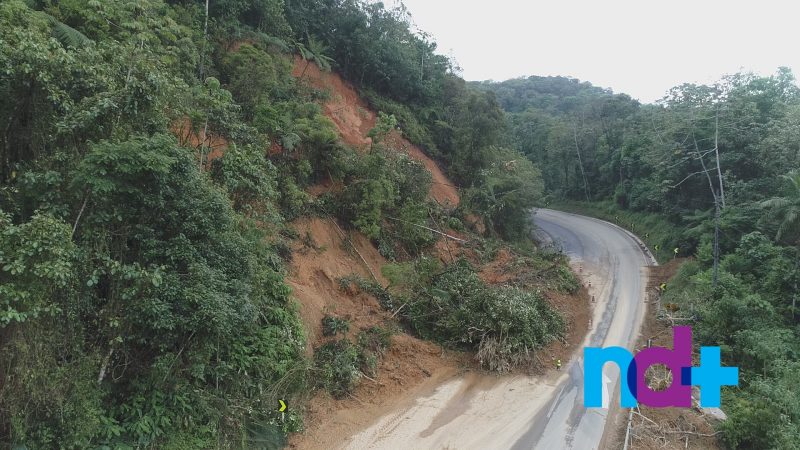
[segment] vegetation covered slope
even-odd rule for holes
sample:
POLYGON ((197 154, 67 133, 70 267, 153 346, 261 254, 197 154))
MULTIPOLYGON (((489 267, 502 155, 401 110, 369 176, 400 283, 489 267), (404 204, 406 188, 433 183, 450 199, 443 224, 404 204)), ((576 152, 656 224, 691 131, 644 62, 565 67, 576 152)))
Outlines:
MULTIPOLYGON (((480 216, 490 238, 526 239, 528 208, 542 196, 541 175, 534 165, 512 149, 501 147, 505 119, 493 95, 469 89, 427 38, 410 31, 405 11, 357 1, 225 0, 210 2, 184 0, 90 1, 8 0, 0 3, 0 268, 0 444, 36 448, 225 448, 281 446, 285 434, 301 427, 296 408, 279 414, 276 400, 300 397, 328 373, 334 384, 355 373, 352 346, 329 347, 335 366, 323 355, 309 359, 301 323, 284 279, 293 241, 299 240, 290 221, 308 215, 334 216, 347 232, 361 232, 389 259, 411 268, 437 240, 429 228, 462 228, 466 217, 480 216), (295 55, 346 75, 380 112, 366 148, 354 149, 341 140, 321 105, 328 94, 291 75, 295 55), (422 164, 393 150, 387 140, 395 128, 440 161, 463 195, 456 211, 429 200, 431 176, 422 164), (324 183, 339 187, 315 198, 310 187, 324 183)), ((471 350, 499 335, 489 352, 503 364, 560 336, 563 323, 542 297, 512 289, 487 288, 466 261, 408 272, 405 287, 421 296, 399 317, 428 337, 471 350), (465 295, 482 310, 463 310, 457 296, 465 295), (483 329, 480 337, 461 332, 474 323, 483 329), (450 312, 436 324, 432 308, 450 312), (516 320, 538 325, 530 334, 516 320), (489 302, 473 296, 485 291, 489 302)), ((363 339, 370 358, 383 349, 384 335, 374 330, 363 339)), ((571 289, 578 287, 558 256, 545 256, 571 289)))
POLYGON ((791 388, 800 375, 800 313, 797 309, 800 224, 798 209, 800 154, 800 92, 790 71, 781 68, 774 76, 763 77, 745 73, 732 75, 710 86, 685 84, 674 88, 658 104, 642 105, 625 95, 610 92, 573 79, 533 77, 497 83, 478 83, 478 88, 493 92, 509 114, 511 142, 541 168, 547 193, 557 200, 581 201, 585 210, 602 212, 604 216, 646 236, 651 245, 660 247, 662 257, 676 248, 679 255, 694 255, 696 260, 685 265, 668 290, 665 301, 679 305, 703 345, 721 345, 726 364, 740 367, 740 388, 726 389, 722 407, 730 417, 722 426, 722 441, 731 448, 800 448, 800 391, 791 388))

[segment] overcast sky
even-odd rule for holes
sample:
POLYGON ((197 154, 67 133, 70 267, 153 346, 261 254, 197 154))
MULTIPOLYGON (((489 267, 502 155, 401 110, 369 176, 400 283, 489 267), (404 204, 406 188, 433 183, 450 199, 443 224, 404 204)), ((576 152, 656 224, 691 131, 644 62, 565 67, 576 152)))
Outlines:
MULTIPOLYGON (((651 102, 662 97, 670 87, 686 82, 711 83, 726 74, 748 69, 762 74, 773 74, 779 66, 791 67, 796 76, 800 74, 800 3, 793 1, 755 0, 744 2, 736 0, 490 0, 404 0, 417 26, 435 37, 440 53, 454 56, 463 70, 462 75, 468 80, 501 80, 530 75, 561 75, 574 77, 627 94, 644 102, 651 102)), ((388 7, 397 0, 385 0, 388 7)))

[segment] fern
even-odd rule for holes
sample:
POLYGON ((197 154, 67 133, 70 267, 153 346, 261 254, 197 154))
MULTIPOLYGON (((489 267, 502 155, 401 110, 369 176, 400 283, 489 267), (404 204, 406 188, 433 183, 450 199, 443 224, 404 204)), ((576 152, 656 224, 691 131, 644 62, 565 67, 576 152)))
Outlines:
POLYGON ((77 48, 91 44, 93 41, 79 31, 63 23, 46 13, 41 13, 46 15, 49 22, 52 28, 51 32, 54 38, 55 38, 66 47, 77 48))
MULTIPOLYGON (((51 28, 51 33, 53 37, 66 47, 78 48, 82 46, 90 45, 93 41, 81 32, 62 22, 46 12, 37 10, 35 13, 47 20, 51 28)), ((33 9, 32 2, 27 2, 28 6, 33 9)))

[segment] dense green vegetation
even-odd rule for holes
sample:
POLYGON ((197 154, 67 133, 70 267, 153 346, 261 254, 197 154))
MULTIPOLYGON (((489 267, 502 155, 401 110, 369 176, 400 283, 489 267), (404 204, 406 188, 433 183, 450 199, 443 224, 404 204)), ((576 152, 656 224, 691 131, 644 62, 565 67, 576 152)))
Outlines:
POLYGON ((408 305, 402 315, 421 336, 437 340, 447 344, 475 350, 481 363, 491 370, 504 372, 516 366, 532 364, 535 350, 555 340, 563 337, 565 330, 564 320, 544 299, 540 293, 507 286, 497 287, 488 286, 478 275, 467 261, 461 260, 444 268, 439 268, 437 263, 429 259, 421 259, 405 267, 395 268, 392 279, 401 292, 396 302, 404 302, 408 305))
MULTIPOLYGON (((229 0, 139 0, 135 1, 11 0, 0 3, 0 264, 0 445, 20 448, 244 448, 280 446, 286 434, 302 427, 297 408, 278 414, 278 398, 295 405, 314 385, 345 393, 358 373, 371 373, 389 342, 383 330, 363 330, 355 344, 342 340, 319 349, 314 359, 306 358, 304 333, 284 279, 294 233, 287 221, 308 214, 332 215, 346 228, 363 232, 391 259, 402 262, 417 257, 436 240, 422 225, 460 227, 465 214, 479 214, 493 238, 524 239, 528 228, 527 211, 542 194, 541 173, 527 160, 503 145, 504 116, 493 95, 472 89, 456 75, 428 37, 411 31, 405 11, 359 1, 229 0), (380 114, 372 148, 361 154, 343 145, 319 104, 327 95, 290 76, 295 54, 324 68, 334 68, 355 84, 380 114), (381 137, 395 127, 441 162, 465 195, 458 211, 448 211, 427 199, 430 176, 420 164, 391 150, 381 137), (345 188, 312 200, 305 188, 330 179, 345 188)), ((559 320, 538 294, 490 292, 506 315, 521 315, 537 327, 540 314, 549 320, 518 340, 490 316, 469 318, 499 331, 510 353, 534 349, 560 333, 559 320)), ((453 283, 474 281, 474 272, 462 264, 446 277, 453 283)), ((449 341, 468 339, 450 322, 442 325, 449 341)), ((329 318, 330 334, 346 332, 346 323, 329 318)))
POLYGON ((353 391, 361 375, 375 376, 379 360, 391 345, 391 333, 387 329, 379 327, 371 327, 358 332, 355 344, 347 338, 327 342, 315 350, 315 365, 313 373, 318 387, 325 388, 336 398, 343 398, 353 391))
MULTIPOLYGON (((335 218, 345 229, 362 231, 394 264, 387 268, 390 288, 356 280, 416 334, 453 346, 475 350, 488 368, 506 370, 563 333, 564 323, 538 292, 487 286, 465 260, 442 267, 424 256, 437 237, 424 227, 461 229, 469 214, 480 216, 491 239, 524 240, 528 235, 528 210, 548 195, 552 201, 596 211, 642 235, 667 258, 672 247, 696 259, 684 267, 667 295, 691 316, 702 344, 722 345, 728 362, 743 368, 741 388, 727 391, 722 440, 732 448, 800 448, 797 282, 800 239, 800 92, 787 69, 767 78, 738 73, 711 86, 681 85, 653 106, 569 78, 535 77, 498 83, 465 83, 427 35, 412 30, 406 10, 358 0, 107 0, 10 0, 0 3, 0 309, 0 444, 31 448, 232 448, 282 445, 285 434, 303 426, 296 410, 279 415, 276 399, 299 400, 314 386, 345 396, 361 374, 371 374, 390 341, 384 329, 360 330, 351 343, 346 320, 328 316, 323 327, 334 339, 306 358, 304 334, 284 278, 294 232, 288 222, 311 213, 335 218), (334 69, 355 85, 379 115, 371 148, 360 153, 342 144, 319 104, 329 95, 290 75, 295 55, 324 69, 334 69), (395 127, 439 162, 462 193, 460 208, 451 212, 427 198, 431 177, 421 164, 394 151, 384 138, 395 127), (313 199, 306 188, 327 180, 342 188, 313 199)), ((570 292, 578 286, 558 256, 537 254, 531 261, 538 285, 570 292)))
POLYGON ((646 238, 652 248, 659 244, 662 261, 677 246, 680 256, 694 256, 671 284, 666 301, 680 304, 680 317, 689 316, 702 345, 722 345, 726 363, 740 367, 741 387, 728 390, 722 406, 731 418, 722 425, 722 441, 731 448, 800 448, 800 396, 794 387, 800 378, 800 316, 797 310, 800 247, 799 199, 800 92, 790 71, 782 69, 769 78, 739 73, 710 86, 686 85, 675 87, 658 104, 642 105, 628 97, 563 77, 533 77, 497 83, 476 83, 478 88, 496 93, 498 101, 508 113, 512 143, 542 170, 545 187, 553 202, 610 219, 646 238))

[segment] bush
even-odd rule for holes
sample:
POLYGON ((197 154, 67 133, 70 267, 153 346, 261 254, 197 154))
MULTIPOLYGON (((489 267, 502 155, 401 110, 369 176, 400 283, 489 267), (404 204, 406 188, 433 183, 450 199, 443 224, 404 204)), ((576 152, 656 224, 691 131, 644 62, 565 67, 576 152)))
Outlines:
POLYGON ((388 349, 391 343, 391 332, 384 328, 377 326, 373 326, 360 332, 357 337, 358 344, 363 350, 375 353, 381 355, 388 349))
POLYGON ((360 363, 362 372, 374 377, 377 373, 377 367, 379 359, 383 356, 390 345, 391 341, 391 333, 382 327, 374 326, 360 332, 357 337, 357 341, 360 351, 360 363))
POLYGON ((775 426, 781 422, 780 411, 774 407, 776 406, 756 397, 750 398, 744 396, 726 397, 732 401, 726 409, 729 415, 728 419, 721 424, 722 440, 729 448, 738 449, 760 449, 775 448, 776 441, 780 438, 775 426))
POLYGON ((383 307, 389 309, 393 307, 394 302, 390 293, 377 282, 373 280, 369 280, 359 275, 354 274, 337 279, 341 289, 347 290, 353 284, 359 289, 377 298, 383 307))
POLYGON ((262 151, 251 145, 240 147, 232 144, 224 153, 222 157, 212 162, 212 176, 215 181, 226 189, 237 211, 247 214, 255 213, 262 216, 277 215, 272 206, 277 198, 276 169, 265 156, 262 151))
POLYGON ((436 241, 432 233, 419 226, 429 226, 429 208, 427 197, 432 177, 423 164, 399 152, 389 151, 377 145, 366 155, 360 155, 353 151, 345 152, 338 166, 346 167, 344 181, 346 187, 336 199, 336 209, 338 216, 373 240, 379 243, 383 254, 392 259, 396 254, 393 243, 406 250, 408 254, 415 255, 436 241))
POLYGON ((478 359, 491 370, 504 371, 533 361, 533 352, 564 335, 565 329, 564 320, 538 292, 531 292, 512 287, 492 287, 485 284, 467 261, 462 259, 434 276, 430 285, 418 284, 403 315, 420 335, 443 343, 478 351, 478 359))
POLYGON ((417 120, 417 115, 406 106, 402 104, 381 96, 371 90, 366 90, 362 92, 371 107, 376 110, 381 111, 394 117, 396 121, 409 141, 423 148, 427 151, 435 156, 436 148, 432 138, 428 129, 417 120))
POLYGON ((346 334, 349 330, 350 324, 348 320, 328 315, 325 315, 322 320, 323 334, 325 336, 334 336, 337 334, 346 334))
POLYGON ((386 330, 380 327, 375 326, 361 331, 358 335, 356 345, 346 338, 324 344, 315 351, 315 369, 317 373, 317 387, 325 389, 337 398, 342 398, 352 392, 357 385, 359 377, 363 374, 375 375, 378 362, 390 345, 391 334, 386 330))
POLYGON ((360 357, 358 349, 347 338, 338 341, 326 343, 315 351, 315 365, 317 386, 325 389, 336 398, 343 398, 355 388, 359 375, 359 363, 360 357))

